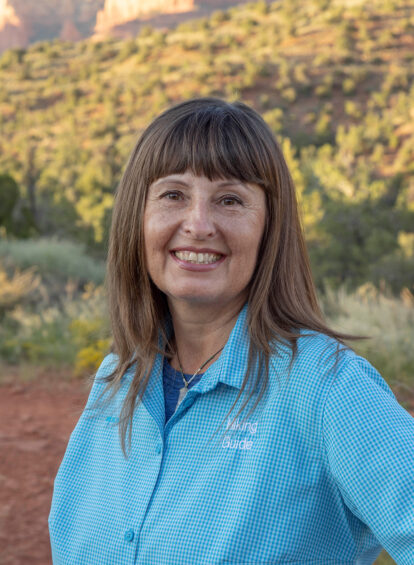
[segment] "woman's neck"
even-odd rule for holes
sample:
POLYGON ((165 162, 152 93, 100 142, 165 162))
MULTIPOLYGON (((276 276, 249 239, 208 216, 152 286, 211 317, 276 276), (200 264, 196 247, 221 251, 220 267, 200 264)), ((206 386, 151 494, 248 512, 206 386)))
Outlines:
MULTIPOLYGON (((170 309, 174 331, 174 341, 172 347, 172 351, 178 351, 179 361, 175 353, 170 362, 175 369, 180 370, 180 361, 184 373, 193 374, 217 351, 224 347, 233 328, 243 304, 232 305, 234 307, 213 312, 211 308, 190 308, 185 304, 176 304, 170 304, 170 309)), ((203 373, 220 357, 219 353, 202 369, 203 373)))

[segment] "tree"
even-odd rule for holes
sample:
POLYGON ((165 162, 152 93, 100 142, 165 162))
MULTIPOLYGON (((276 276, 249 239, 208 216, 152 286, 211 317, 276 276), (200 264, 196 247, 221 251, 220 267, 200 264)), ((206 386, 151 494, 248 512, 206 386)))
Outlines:
POLYGON ((13 222, 13 218, 12 216, 20 197, 19 190, 17 183, 10 175, 2 174, 0 177, 0 226, 4 226, 7 232, 12 231, 13 222))
POLYGON ((22 238, 29 237, 36 234, 37 230, 35 222, 29 206, 25 200, 21 198, 19 188, 13 177, 7 174, 0 174, 0 225, 6 233, 12 235, 22 238))

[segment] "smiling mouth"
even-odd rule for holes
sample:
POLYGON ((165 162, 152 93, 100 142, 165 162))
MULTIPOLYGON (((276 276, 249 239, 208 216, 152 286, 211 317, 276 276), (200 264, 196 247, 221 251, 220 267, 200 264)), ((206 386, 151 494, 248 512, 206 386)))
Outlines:
POLYGON ((211 264, 217 262, 224 256, 220 254, 210 253, 196 253, 192 251, 174 251, 173 254, 180 260, 195 264, 211 264))

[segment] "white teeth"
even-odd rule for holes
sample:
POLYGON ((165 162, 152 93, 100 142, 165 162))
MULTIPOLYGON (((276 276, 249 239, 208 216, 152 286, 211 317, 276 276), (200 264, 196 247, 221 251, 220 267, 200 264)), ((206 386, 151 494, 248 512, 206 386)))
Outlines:
POLYGON ((178 259, 197 264, 209 264, 213 263, 217 261, 221 258, 221 254, 207 253, 197 253, 190 251, 175 251, 174 253, 178 259))

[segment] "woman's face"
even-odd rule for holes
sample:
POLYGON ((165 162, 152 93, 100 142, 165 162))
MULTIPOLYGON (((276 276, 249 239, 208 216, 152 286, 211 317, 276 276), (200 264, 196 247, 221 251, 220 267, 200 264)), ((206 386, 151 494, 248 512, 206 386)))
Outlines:
POLYGON ((243 183, 236 179, 219 180, 211 181, 187 171, 183 174, 172 174, 155 181, 149 188, 144 215, 144 231, 145 249, 148 272, 155 285, 168 296, 169 301, 185 301, 192 304, 220 307, 239 304, 247 299, 247 288, 254 271, 266 217, 266 201, 264 191, 257 185, 243 183))

